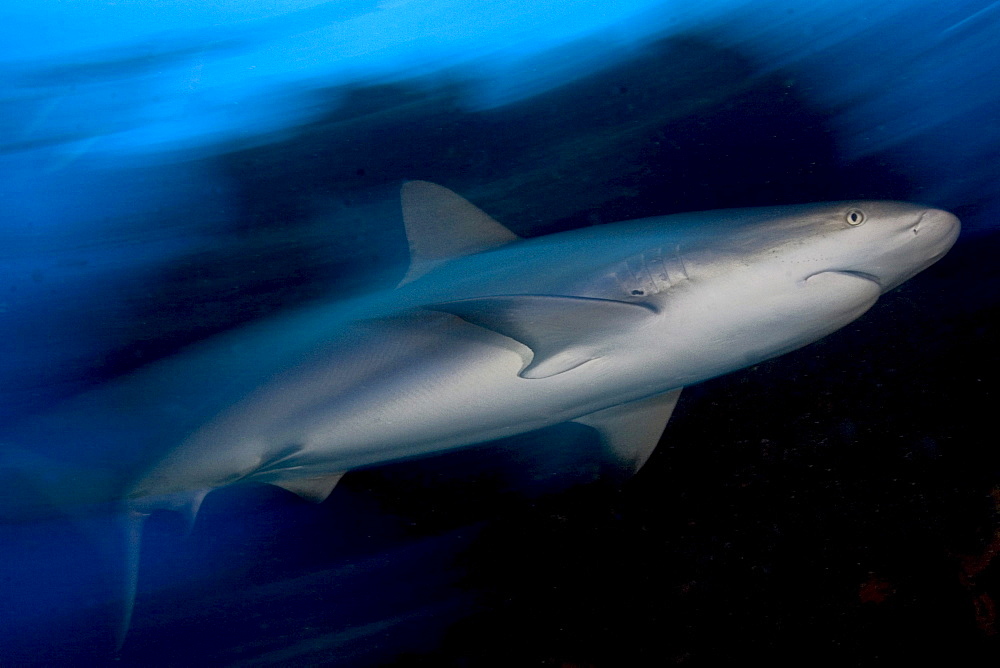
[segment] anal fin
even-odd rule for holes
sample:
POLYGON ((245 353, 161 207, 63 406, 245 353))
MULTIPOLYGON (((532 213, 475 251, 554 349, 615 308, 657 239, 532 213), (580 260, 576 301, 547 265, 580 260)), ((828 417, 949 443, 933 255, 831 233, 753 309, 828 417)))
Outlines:
POLYGON ((618 405, 577 418, 573 421, 596 429, 604 444, 622 465, 634 472, 639 470, 649 458, 658 443, 664 429, 676 405, 683 388, 678 388, 667 392, 624 404, 618 405))

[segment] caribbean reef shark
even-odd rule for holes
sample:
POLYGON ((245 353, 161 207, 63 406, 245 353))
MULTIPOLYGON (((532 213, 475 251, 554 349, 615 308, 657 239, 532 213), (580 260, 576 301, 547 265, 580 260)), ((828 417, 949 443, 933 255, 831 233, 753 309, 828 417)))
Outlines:
POLYGON ((449 189, 415 180, 402 186, 403 217, 411 256, 409 271, 397 287, 337 303, 320 305, 219 336, 76 399, 0 436, 0 443, 12 446, 8 466, 48 466, 38 477, 51 507, 112 504, 120 509, 128 545, 127 609, 134 595, 140 526, 153 511, 174 510, 193 518, 207 492, 246 481, 270 483, 318 502, 327 497, 345 471, 497 439, 572 420, 596 429, 610 454, 627 469, 639 469, 655 448, 683 387, 765 360, 813 342, 859 318, 886 292, 943 257, 959 236, 960 222, 951 213, 905 202, 865 201, 688 213, 597 226, 523 240, 449 189), (57 463, 45 459, 43 443, 76 443, 57 463))

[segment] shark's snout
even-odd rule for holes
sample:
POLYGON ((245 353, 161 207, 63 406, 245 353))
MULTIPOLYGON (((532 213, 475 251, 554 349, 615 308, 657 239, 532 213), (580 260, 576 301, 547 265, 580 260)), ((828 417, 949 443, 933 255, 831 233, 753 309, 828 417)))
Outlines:
POLYGON ((884 292, 892 289, 932 265, 945 256, 958 238, 961 227, 959 219, 954 215, 946 211, 937 209, 927 209, 920 212, 914 221, 906 223, 894 236, 886 240, 887 248, 874 263, 872 273, 880 275, 884 292))
POLYGON ((954 243, 960 230, 960 222, 956 216, 946 211, 937 209, 926 209, 917 214, 916 219, 904 223, 900 230, 905 233, 908 238, 920 237, 922 242, 931 242, 935 239, 940 239, 950 247, 950 243, 954 243))
POLYGON ((936 259, 940 259, 951 247, 959 236, 961 225, 957 216, 946 211, 934 209, 930 209, 922 213, 917 223, 913 228, 913 234, 918 235, 932 234, 939 241, 937 250, 939 254, 936 259))
POLYGON ((961 227, 960 221, 955 215, 943 210, 929 209, 920 214, 916 223, 911 227, 912 241, 920 250, 914 255, 915 265, 912 272, 908 272, 906 278, 930 266, 942 258, 949 251, 956 241, 960 233, 961 227))

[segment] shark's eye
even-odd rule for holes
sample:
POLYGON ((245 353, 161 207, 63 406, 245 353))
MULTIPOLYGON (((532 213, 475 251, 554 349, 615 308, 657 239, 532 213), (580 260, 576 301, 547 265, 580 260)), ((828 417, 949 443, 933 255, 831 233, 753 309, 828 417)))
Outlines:
POLYGON ((866 219, 865 215, 860 209, 851 209, 847 211, 845 218, 849 225, 856 226, 861 225, 866 219))

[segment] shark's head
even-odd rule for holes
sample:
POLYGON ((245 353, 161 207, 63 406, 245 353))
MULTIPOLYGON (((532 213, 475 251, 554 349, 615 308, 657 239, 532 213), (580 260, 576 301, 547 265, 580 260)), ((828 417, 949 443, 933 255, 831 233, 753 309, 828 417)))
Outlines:
POLYGON ((572 285, 569 294, 651 304, 658 309, 666 309, 677 298, 673 290, 691 279, 696 283, 727 276, 757 292, 768 289, 793 289, 797 286, 838 283, 857 286, 865 300, 891 290, 943 257, 955 242, 961 229, 958 218, 945 211, 910 203, 889 201, 853 201, 843 202, 701 212, 640 220, 626 228, 623 245, 591 244, 605 253, 608 263, 572 285))
POLYGON ((689 384, 799 348, 841 328, 870 309, 881 295, 942 258, 958 238, 959 219, 944 211, 902 202, 863 201, 707 212, 641 221, 635 228, 644 243, 659 244, 637 253, 632 245, 628 259, 615 261, 579 294, 647 305, 659 314, 660 332, 642 330, 643 342, 658 341, 670 363, 673 382, 689 384))
POLYGON ((765 245, 786 268, 792 279, 805 280, 830 272, 848 274, 877 283, 883 293, 899 285, 943 257, 955 242, 960 230, 959 220, 949 212, 909 203, 885 201, 861 201, 808 206, 799 211, 793 208, 790 218, 779 218, 759 232, 765 239, 765 245), (766 241, 769 232, 775 235, 773 246, 766 241))

